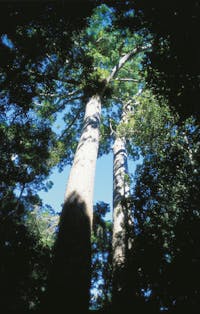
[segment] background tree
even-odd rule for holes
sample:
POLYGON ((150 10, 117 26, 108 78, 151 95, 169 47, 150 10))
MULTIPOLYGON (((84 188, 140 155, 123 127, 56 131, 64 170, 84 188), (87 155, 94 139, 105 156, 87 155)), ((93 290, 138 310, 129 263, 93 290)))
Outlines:
MULTIPOLYGON (((200 234, 197 230, 199 223, 199 210, 197 174, 198 170, 198 159, 197 154, 199 147, 199 128, 194 119, 190 118, 181 127, 177 123, 180 119, 172 113, 164 103, 160 106, 158 101, 147 92, 146 97, 144 93, 130 120, 129 128, 133 143, 138 146, 143 156, 143 162, 138 168, 135 178, 136 182, 133 195, 133 212, 135 225, 134 230, 134 250, 132 254, 132 270, 129 274, 132 278, 133 293, 137 295, 138 301, 134 306, 147 311, 158 312, 164 309, 169 313, 186 313, 189 309, 196 314, 198 310, 198 297, 199 291, 195 275, 199 262, 199 256, 195 248, 200 238, 200 234), (186 267, 188 271, 186 276, 186 267)), ((122 130, 128 134, 127 123, 122 130)))

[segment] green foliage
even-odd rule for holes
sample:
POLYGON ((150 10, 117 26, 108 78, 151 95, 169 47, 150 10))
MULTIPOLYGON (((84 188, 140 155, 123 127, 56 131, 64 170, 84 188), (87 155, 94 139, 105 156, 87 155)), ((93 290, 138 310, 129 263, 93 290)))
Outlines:
POLYGON ((52 248, 55 240, 55 234, 56 228, 58 224, 58 220, 59 216, 55 214, 55 213, 51 207, 46 205, 46 206, 41 207, 39 206, 35 206, 32 211, 28 211, 24 222, 26 226, 30 233, 34 234, 37 239, 38 245, 39 245, 45 248, 52 248))
POLYGON ((199 120, 199 95, 198 93, 199 79, 198 43, 197 41, 199 24, 199 6, 198 1, 191 1, 184 4, 180 1, 169 0, 164 5, 158 0, 148 1, 134 0, 110 1, 107 2, 117 9, 118 15, 118 22, 121 27, 127 27, 133 31, 139 28, 148 29, 153 35, 153 45, 152 49, 144 63, 148 73, 147 79, 156 94, 161 95, 168 99, 170 107, 174 108, 180 113, 180 118, 184 119, 193 115, 199 120), (131 9, 135 13, 132 17, 126 12, 131 12, 131 9))
MULTIPOLYGON (((199 163, 199 142, 200 130, 194 119, 187 119, 183 125, 176 125, 173 114, 165 106, 158 109, 165 115, 159 115, 164 126, 149 138, 149 129, 146 127, 156 121, 159 125, 158 115, 153 114, 151 123, 144 124, 144 128, 140 127, 140 132, 135 132, 133 137, 139 137, 135 141, 140 145, 144 158, 136 173, 133 200, 133 211, 135 226, 135 245, 133 255, 133 264, 136 269, 137 286, 135 288, 139 295, 144 297, 143 292, 149 292, 147 299, 150 308, 154 305, 158 310, 163 307, 176 313, 186 313, 189 309, 196 314, 199 293, 196 274, 200 259, 195 247, 199 241, 199 202, 198 193, 200 164, 199 163)), ((149 111, 147 110, 142 114, 144 121, 148 118, 149 111)))
POLYGON ((144 155, 158 152, 159 153, 165 143, 169 141, 176 129, 176 124, 174 124, 178 122, 178 115, 172 112, 162 98, 159 99, 154 96, 150 90, 144 89, 139 96, 135 96, 130 104, 130 108, 126 115, 126 120, 121 122, 118 127, 117 131, 121 136, 125 136, 129 140, 132 145, 139 148, 141 154, 144 155))

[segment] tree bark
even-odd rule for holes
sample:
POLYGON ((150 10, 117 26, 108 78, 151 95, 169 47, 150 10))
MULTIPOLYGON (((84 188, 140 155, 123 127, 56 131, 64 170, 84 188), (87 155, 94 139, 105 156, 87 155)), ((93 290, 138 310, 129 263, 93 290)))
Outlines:
POLYGON ((75 155, 72 167, 70 173, 66 190, 64 203, 71 203, 71 199, 74 194, 78 194, 80 201, 85 203, 85 209, 84 213, 88 218, 90 222, 90 227, 92 227, 93 211, 93 196, 94 182, 96 163, 98 151, 99 143, 99 136, 100 134, 99 129, 100 125, 101 105, 101 99, 99 95, 94 95, 89 101, 86 106, 86 108, 82 133, 75 155))
POLYGON ((116 137, 113 147, 114 162, 113 173, 113 232, 112 245, 113 267, 113 279, 112 300, 114 312, 125 310, 127 295, 127 266, 128 262, 129 240, 130 216, 129 212, 128 199, 130 195, 130 188, 128 172, 127 154, 126 147, 126 143, 125 138, 116 137))
POLYGON ((126 212, 123 207, 125 205, 127 197, 130 195, 130 190, 128 180, 127 150, 126 150, 125 139, 119 137, 115 139, 113 147, 114 160, 113 177, 113 261, 114 265, 120 264, 125 262, 125 232, 126 234, 125 225, 125 220, 126 212))

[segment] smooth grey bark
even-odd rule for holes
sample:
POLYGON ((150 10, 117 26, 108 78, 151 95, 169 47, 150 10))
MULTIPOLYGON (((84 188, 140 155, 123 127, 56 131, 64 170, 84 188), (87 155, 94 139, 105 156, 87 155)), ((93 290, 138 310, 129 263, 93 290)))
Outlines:
MULTIPOLYGON (((112 293, 112 303, 114 312, 120 312, 125 310, 129 303, 133 298, 133 294, 131 297, 130 280, 130 271, 129 266, 130 254, 133 244, 133 239, 132 235, 133 231, 133 222, 131 214, 130 201, 130 178, 128 168, 128 156, 126 146, 126 138, 118 133, 115 133, 115 138, 113 148, 113 222, 112 245, 112 264, 113 268, 112 293)), ((127 103, 123 104, 121 120, 121 123, 127 123, 127 114, 132 110, 131 103, 134 101, 130 99, 127 103)), ((135 97, 141 93, 140 90, 135 97)))
POLYGON ((64 203, 59 225, 59 230, 55 246, 55 256, 50 278, 50 293, 49 291, 50 312, 64 314, 69 308, 71 313, 75 314, 82 313, 87 313, 89 305, 90 272, 91 252, 91 242, 90 244, 93 212, 93 191, 95 171, 99 142, 99 133, 101 106, 101 100, 100 95, 95 95, 89 99, 86 106, 82 132, 77 148, 69 177, 65 195, 64 203))
POLYGON ((112 246, 113 270, 112 293, 112 301, 114 312, 125 310, 125 308, 127 301, 128 288, 127 281, 128 257, 128 253, 131 247, 130 246, 129 230, 131 226, 130 215, 130 210, 128 205, 128 201, 130 196, 130 184, 128 172, 127 153, 126 146, 126 142, 125 138, 116 137, 113 147, 113 225, 112 246))
POLYGON ((113 264, 114 268, 120 265, 125 263, 126 255, 126 244, 125 246, 126 238, 126 219, 127 209, 123 207, 125 207, 127 198, 130 196, 130 189, 128 177, 128 166, 127 159, 126 142, 125 138, 117 137, 115 140, 113 147, 113 154, 114 158, 113 165, 113 242, 112 240, 113 246, 113 264))
POLYGON ((72 195, 78 194, 80 201, 84 202, 85 206, 84 213, 88 218, 90 222, 90 227, 92 227, 93 211, 93 196, 94 182, 96 163, 98 151, 100 131, 99 132, 101 109, 101 97, 98 95, 94 95, 88 102, 86 106, 84 121, 82 134, 77 148, 72 167, 70 173, 66 190, 64 203, 71 202, 72 195))

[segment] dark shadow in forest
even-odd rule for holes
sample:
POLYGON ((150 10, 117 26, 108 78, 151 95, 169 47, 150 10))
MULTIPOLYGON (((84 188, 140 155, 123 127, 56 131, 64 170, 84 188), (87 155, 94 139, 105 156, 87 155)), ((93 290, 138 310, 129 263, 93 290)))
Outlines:
MULTIPOLYGON (((120 289, 113 300, 113 308, 112 313, 116 314, 121 313, 129 313, 156 314, 160 313, 173 314, 186 314, 190 313, 195 314, 199 314, 199 260, 199 249, 197 252, 200 236, 200 223, 198 218, 192 220, 189 215, 183 215, 181 220, 177 222, 176 228, 174 230, 179 250, 176 251, 171 261, 167 260, 166 248, 160 246, 161 236, 157 239, 153 239, 152 234, 153 232, 157 233, 155 226, 150 229, 141 224, 141 233, 134 232, 134 228, 132 228, 132 237, 134 237, 133 246, 126 256, 125 265, 119 265, 116 271, 116 284, 120 285, 120 289), (143 294, 145 290, 149 292, 149 296, 143 294)), ((117 235, 116 246, 121 245, 124 234, 120 231, 117 235)))
POLYGON ((31 230, 24 222, 24 218, 27 213, 23 203, 19 201, 11 191, 10 193, 0 195, 1 199, 0 206, 0 313, 5 314, 19 314, 36 313, 28 306, 33 303, 37 309, 42 297, 43 292, 41 288, 45 286, 46 282, 47 267, 46 266, 50 261, 50 257, 49 250, 39 243, 37 230, 31 230))
POLYGON ((86 213, 86 208, 85 203, 81 201, 79 195, 74 191, 64 204, 62 213, 60 219, 58 235, 55 245, 55 254, 53 264, 50 272, 49 283, 49 291, 48 291, 46 303, 48 303, 48 313, 57 313, 61 314, 70 311, 70 313, 87 313, 89 298, 90 274, 91 244, 90 243, 90 223, 88 215, 86 213))

